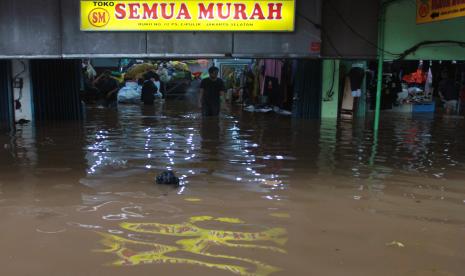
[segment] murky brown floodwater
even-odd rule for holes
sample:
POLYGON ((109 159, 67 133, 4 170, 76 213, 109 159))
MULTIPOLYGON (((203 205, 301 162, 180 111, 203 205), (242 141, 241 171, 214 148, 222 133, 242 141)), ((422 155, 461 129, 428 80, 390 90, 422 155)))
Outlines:
POLYGON ((217 119, 202 120, 199 113, 174 101, 152 108, 122 105, 117 112, 90 108, 86 123, 61 123, 21 128, 12 136, 0 135, 0 255, 1 275, 317 275, 465 275, 465 120, 450 118, 424 118, 384 117, 378 145, 373 147, 370 123, 297 121, 269 114, 235 114, 217 119), (183 178, 183 186, 178 189, 154 184, 155 175, 169 167, 183 178))

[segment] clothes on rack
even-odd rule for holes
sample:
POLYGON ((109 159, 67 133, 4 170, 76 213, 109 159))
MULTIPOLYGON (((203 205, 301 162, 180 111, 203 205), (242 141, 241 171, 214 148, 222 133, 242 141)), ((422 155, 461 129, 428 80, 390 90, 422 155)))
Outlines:
POLYGON ((259 65, 262 69, 262 76, 263 76, 261 80, 261 95, 263 95, 264 94, 265 82, 266 77, 273 77, 277 79, 280 85, 281 81, 283 63, 281 60, 275 59, 265 59, 260 61, 259 65))
POLYGON ((269 103, 273 105, 280 106, 282 105, 280 85, 278 79, 274 77, 265 77, 265 84, 264 93, 263 95, 267 97, 269 101, 269 103))

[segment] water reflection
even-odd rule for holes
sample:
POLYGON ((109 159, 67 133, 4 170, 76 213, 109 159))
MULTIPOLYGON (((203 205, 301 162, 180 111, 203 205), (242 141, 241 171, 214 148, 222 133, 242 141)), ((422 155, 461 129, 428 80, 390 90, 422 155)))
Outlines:
POLYGON ((261 245, 260 243, 266 242, 281 246, 287 242, 286 231, 280 227, 258 232, 243 232, 220 230, 200 227, 196 224, 204 222, 217 222, 227 224, 241 224, 245 222, 235 218, 216 218, 208 216, 202 217, 191 217, 188 222, 180 224, 140 223, 120 223, 121 235, 98 232, 103 238, 100 243, 109 248, 99 251, 114 254, 119 258, 111 264, 117 266, 132 266, 144 264, 183 264, 194 265, 228 271, 238 275, 246 275, 250 276, 259 275, 268 275, 281 269, 252 259, 214 253, 210 253, 212 247, 223 247, 264 250, 283 254, 287 251, 273 245, 261 245), (159 244, 157 236, 168 236, 180 238, 173 245, 159 244), (183 252, 194 254, 192 258, 174 256, 183 252), (242 265, 226 264, 232 261, 242 263, 242 265))
POLYGON ((0 185, 2 189, 2 195, 6 204, 13 204, 26 199, 43 204, 56 204, 64 200, 70 203, 79 201, 80 197, 78 193, 68 193, 74 189, 80 190, 78 182, 85 175, 86 163, 83 149, 85 141, 84 129, 82 123, 76 122, 57 122, 55 123, 45 123, 34 125, 18 125, 16 131, 5 135, 0 135, 2 149, 0 153, 0 185))
POLYGON ((17 166, 18 159, 18 151, 16 142, 13 136, 12 138, 8 133, 4 134, 0 134, 0 168, 1 172, 6 171, 12 169, 17 166))
POLYGON ((395 117, 384 119, 378 140, 374 142, 370 121, 353 122, 349 121, 291 122, 287 119, 246 114, 204 119, 199 114, 188 110, 175 110, 169 103, 152 106, 123 106, 109 114, 107 110, 90 110, 85 128, 67 123, 62 124, 20 127, 14 135, 0 135, 0 167, 5 173, 11 169, 34 168, 40 175, 51 169, 54 173, 86 168, 89 178, 127 177, 146 172, 153 175, 164 169, 174 169, 187 183, 196 176, 204 174, 243 183, 260 183, 268 181, 280 181, 287 185, 286 179, 292 175, 306 174, 308 178, 317 175, 329 175, 350 176, 351 180, 384 179, 402 174, 417 175, 441 179, 448 178, 454 179, 461 175, 464 161, 464 133, 456 130, 463 129, 464 122, 460 119, 443 119, 395 117))
POLYGON ((218 117, 208 117, 206 118, 202 118, 201 121, 200 135, 201 137, 201 148, 203 151, 204 156, 202 161, 210 162, 209 161, 213 162, 217 160, 221 160, 221 156, 218 156, 219 151, 221 150, 220 127, 220 121, 218 117))
MULTIPOLYGON (((258 161, 254 152, 259 149, 259 145, 248 139, 249 134, 244 134, 239 126, 240 122, 231 116, 225 116, 218 118, 201 118, 199 113, 190 113, 178 114, 168 109, 163 111, 160 106, 125 106, 124 110, 120 107, 120 127, 114 128, 107 126, 103 129, 96 123, 95 136, 88 136, 89 143, 87 158, 90 166, 86 183, 91 183, 92 179, 129 177, 144 171, 155 174, 162 170, 173 170, 179 175, 183 185, 189 184, 192 179, 200 175, 240 182, 260 184, 266 181, 279 181, 279 168, 264 164, 274 162, 278 166, 288 158, 280 154, 271 156, 267 154, 258 161), (119 171, 110 175, 106 172, 116 169, 119 171)), ((187 187, 181 187, 179 193, 183 193, 187 187)), ((94 120, 98 120, 98 115, 94 120)))
MULTIPOLYGON (((322 269, 314 274, 336 267, 316 261, 319 257, 329 261, 335 259, 331 247, 362 248, 360 256, 368 260, 381 254, 391 254, 388 260, 407 256, 385 251, 385 244, 405 236, 405 250, 412 250, 408 255, 423 260, 444 260, 440 253, 423 252, 414 246, 419 244, 450 248, 459 247, 463 230, 465 144, 464 119, 384 117, 377 140, 371 129, 372 121, 295 121, 270 114, 252 114, 235 111, 214 119, 203 119, 197 111, 180 103, 169 102, 151 107, 121 106, 116 110, 89 109, 86 123, 45 124, 37 127, 23 126, 14 134, 0 134, 0 219, 5 233, 21 232, 36 245, 43 245, 43 236, 56 239, 51 244, 62 244, 78 238, 81 251, 63 252, 62 246, 47 251, 56 258, 66 254, 69 260, 90 258, 98 267, 108 259, 108 254, 90 255, 90 250, 96 246, 89 234, 101 233, 106 252, 116 255, 115 264, 132 266, 144 263, 182 263, 207 269, 205 273, 222 273, 230 271, 240 275, 266 275, 281 269, 288 275, 308 274, 311 265, 322 269), (182 179, 182 186, 177 189, 156 185, 154 179, 157 173, 170 168, 182 179), (380 244, 366 249, 365 237, 371 237, 370 244, 380 244), (309 253, 316 262, 309 265, 309 253), (434 238, 448 235, 448 240, 434 238), (287 232, 292 233, 286 244, 287 232), (208 213, 211 217, 196 217, 208 213)), ((20 239, 4 238, 5 248, 24 247, 20 239)), ((42 254, 15 252, 26 261, 40 259, 42 254)), ((125 273, 121 268, 112 266, 102 274, 125 273)), ((389 268, 392 263, 379 258, 373 261, 389 268)), ((9 249, 0 257, 8 260, 9 249)), ((346 262, 359 266, 358 259, 346 262)), ((66 274, 68 267, 60 269, 60 274, 66 274)), ((54 274, 41 271, 35 274, 47 275, 54 274)), ((181 265, 167 268, 177 271, 181 265)), ((463 257, 458 249, 455 256, 463 257)))

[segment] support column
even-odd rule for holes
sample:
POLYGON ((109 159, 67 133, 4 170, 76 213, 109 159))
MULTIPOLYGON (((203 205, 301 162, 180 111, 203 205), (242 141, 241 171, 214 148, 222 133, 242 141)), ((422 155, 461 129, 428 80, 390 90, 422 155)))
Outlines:
POLYGON ((13 89, 14 93, 15 107, 15 121, 24 120, 32 121, 33 117, 33 112, 32 95, 29 65, 30 64, 29 60, 13 60, 12 65, 13 89))
POLYGON ((11 129, 13 126, 14 115, 13 110, 13 99, 11 89, 11 62, 7 60, 0 60, 0 130, 11 129))
POLYGON ((338 118, 339 86, 339 74, 340 60, 325 60, 323 61, 322 100, 322 118, 338 118))
POLYGON ((385 27, 385 19, 386 7, 390 2, 386 2, 382 4, 379 17, 378 38, 378 71, 377 84, 376 103, 375 114, 374 125, 374 129, 376 136, 379 129, 380 114, 381 104, 382 80, 383 73, 384 53, 384 46, 385 37, 384 39, 385 27))

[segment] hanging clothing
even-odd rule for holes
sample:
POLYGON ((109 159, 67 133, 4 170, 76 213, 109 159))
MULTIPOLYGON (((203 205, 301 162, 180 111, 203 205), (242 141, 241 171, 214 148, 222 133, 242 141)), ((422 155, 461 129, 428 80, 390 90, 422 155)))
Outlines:
POLYGON ((255 102, 259 94, 260 90, 260 67, 258 62, 255 62, 252 68, 254 76, 252 94, 252 101, 254 101, 255 102))
POLYGON ((242 101, 245 102, 251 103, 253 100, 254 81, 255 77, 251 69, 246 69, 248 70, 243 73, 243 83, 241 87, 242 87, 242 101))
POLYGON ((283 63, 281 60, 270 59, 266 59, 264 62, 264 76, 267 77, 273 77, 277 79, 279 84, 281 83, 281 79, 283 63))
POLYGON ((424 92, 425 90, 425 95, 428 97, 433 95, 433 76, 431 68, 429 68, 427 75, 426 84, 425 82, 425 87, 424 92))
POLYGON ((282 99, 280 91, 280 86, 278 82, 278 79, 273 77, 266 77, 265 79, 265 83, 264 96, 268 97, 268 102, 272 105, 277 106, 281 106, 282 104, 282 99))
POLYGON ((268 77, 273 77, 277 79, 280 85, 281 81, 283 63, 281 60, 271 59, 265 59, 260 61, 259 65, 262 70, 263 73, 260 75, 262 76, 260 80, 261 88, 261 95, 265 94, 264 93, 265 83, 265 78, 268 77))
POLYGON ((278 106, 284 109, 291 110, 292 108, 293 89, 292 88, 292 67, 290 62, 285 62, 283 67, 282 82, 281 86, 283 91, 282 100, 282 106, 278 106))
MULTIPOLYGON (((264 74, 263 70, 260 70, 259 79, 260 96, 263 96, 264 92, 265 77, 264 74)), ((260 68, 264 69, 261 67, 260 67, 260 68)))
POLYGON ((426 82, 427 78, 427 74, 420 69, 417 70, 417 71, 409 75, 407 75, 403 77, 403 81, 404 81, 408 83, 418 84, 422 84, 426 82))

